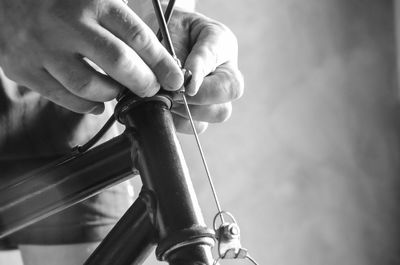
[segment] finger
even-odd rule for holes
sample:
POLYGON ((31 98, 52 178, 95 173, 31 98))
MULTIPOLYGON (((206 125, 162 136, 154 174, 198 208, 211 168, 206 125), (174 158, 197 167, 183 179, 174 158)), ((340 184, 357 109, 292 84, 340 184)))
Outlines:
MULTIPOLYGON (((198 121, 202 121, 210 123, 217 123, 226 121, 231 115, 232 111, 232 107, 231 103, 227 103, 223 104, 218 104, 202 106, 198 105, 189 105, 190 110, 193 120, 198 121)), ((172 112, 184 118, 188 119, 188 115, 185 106, 180 104, 176 105, 172 108, 172 112)))
MULTIPOLYGON (((181 133, 188 134, 193 134, 193 130, 191 126, 190 121, 178 115, 174 115, 175 114, 172 115, 176 130, 181 133)), ((208 127, 208 123, 206 122, 194 121, 196 132, 199 134, 203 133, 207 128, 208 127)))
POLYGON ((77 96, 91 101, 104 102, 114 99, 123 87, 109 77, 98 72, 91 67, 81 58, 70 56, 59 56, 46 59, 44 65, 46 70, 69 91, 73 94, 77 96))
POLYGON ((132 48, 154 72, 163 88, 170 90, 177 90, 183 85, 183 76, 181 71, 176 62, 158 40, 152 31, 129 7, 119 0, 109 1, 109 4, 105 11, 100 15, 100 23, 106 28, 132 48))
MULTIPOLYGON (((237 68, 232 67, 230 63, 226 63, 216 69, 215 72, 205 78, 201 86, 196 95, 192 96, 187 96, 187 100, 189 104, 196 105, 208 105, 224 103, 230 102, 239 98, 242 96, 244 88, 243 76, 237 68)), ((176 98, 176 102, 182 103, 182 102, 178 94, 176 98)))
POLYGON ((98 25, 94 24, 92 25, 87 25, 83 43, 78 47, 79 53, 91 60, 116 81, 123 85, 139 96, 143 97, 152 96, 157 93, 160 87, 156 77, 152 71, 144 62, 130 47, 104 28, 98 25))
POLYGON ((37 92, 54 103, 74 112, 85 114, 83 113, 101 114, 104 110, 104 104, 83 99, 73 94, 66 89, 55 79, 51 75, 44 70, 43 71, 31 72, 30 76, 25 75, 25 80, 22 84, 37 92))
POLYGON ((193 37, 195 43, 185 62, 185 68, 191 70, 192 74, 193 74, 192 79, 187 89, 189 95, 195 95, 197 92, 205 77, 211 73, 220 65, 230 61, 235 64, 237 63, 237 40, 230 30, 218 23, 210 20, 207 25, 199 23, 193 28, 192 32, 198 33, 193 37))

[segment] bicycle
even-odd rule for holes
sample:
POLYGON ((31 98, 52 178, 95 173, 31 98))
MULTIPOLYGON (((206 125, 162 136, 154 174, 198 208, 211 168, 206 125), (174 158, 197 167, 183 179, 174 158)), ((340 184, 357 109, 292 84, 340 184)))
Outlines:
MULTIPOLYGON (((75 148, 72 153, 42 168, 28 174, 0 189, 0 213, 2 217, 0 225, 0 238, 11 234, 50 215, 61 211, 110 187, 128 179, 136 172, 140 173, 143 186, 138 198, 85 263, 87 265, 113 264, 118 265, 141 264, 152 249, 156 247, 156 256, 161 261, 166 261, 170 264, 216 264, 221 258, 248 258, 252 263, 257 264, 240 245, 240 232, 235 220, 229 213, 222 211, 216 199, 219 212, 214 219, 214 230, 206 227, 190 178, 188 170, 175 131, 170 111, 173 101, 171 93, 162 92, 150 98, 143 99, 125 91, 119 96, 114 116, 110 118, 101 130, 87 144, 75 148), (92 147, 112 125, 117 120, 127 127, 123 134, 96 147, 92 147), (215 260, 210 249, 218 238, 219 257, 215 260), (225 222, 224 216, 228 216, 232 222, 225 222), (221 224, 217 226, 216 218, 221 218, 221 224)), ((172 14, 175 1, 170 1, 164 15, 159 0, 152 0, 160 28, 158 37, 165 40, 166 48, 175 58, 167 27, 168 20, 172 14)), ((190 73, 185 72, 185 81, 190 80, 190 73)), ((185 101, 184 90, 179 92, 185 101)))

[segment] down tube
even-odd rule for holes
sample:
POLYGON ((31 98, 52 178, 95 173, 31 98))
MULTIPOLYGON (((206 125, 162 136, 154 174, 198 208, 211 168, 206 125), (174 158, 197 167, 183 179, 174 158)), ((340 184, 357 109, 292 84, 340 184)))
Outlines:
POLYGON ((155 199, 151 192, 144 190, 140 194, 138 198, 111 231, 85 263, 84 265, 121 265, 142 264, 152 250, 154 249, 157 236, 153 222, 152 214, 155 207, 155 199))

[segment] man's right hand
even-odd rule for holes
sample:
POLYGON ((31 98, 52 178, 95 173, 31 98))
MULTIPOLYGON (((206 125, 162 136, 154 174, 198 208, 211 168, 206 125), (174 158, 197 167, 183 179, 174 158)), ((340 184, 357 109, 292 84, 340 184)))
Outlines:
POLYGON ((153 96, 162 85, 165 90, 178 90, 183 82, 182 73, 174 60, 156 38, 149 27, 121 0, 77 0, 73 1, 57 0, 0 0, 0 66, 9 78, 39 93, 53 102, 78 113, 101 113, 104 108, 103 102, 111 100, 117 96, 122 84, 140 97, 153 96), (97 72, 84 59, 85 57, 100 67, 107 75, 97 72))

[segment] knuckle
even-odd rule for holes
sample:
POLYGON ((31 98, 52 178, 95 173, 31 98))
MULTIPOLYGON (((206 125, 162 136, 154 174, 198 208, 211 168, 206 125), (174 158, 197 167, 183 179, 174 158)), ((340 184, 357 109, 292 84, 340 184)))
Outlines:
POLYGON ((226 52, 230 54, 230 56, 235 56, 236 58, 238 51, 238 40, 236 36, 231 30, 231 29, 226 26, 223 24, 217 22, 215 26, 215 35, 218 39, 220 44, 225 46, 226 52))
POLYGON ((144 28, 138 25, 134 25, 127 31, 127 35, 126 38, 128 42, 128 44, 134 47, 138 51, 147 49, 151 44, 151 39, 149 35, 145 30, 144 28))
POLYGON ((226 103, 228 104, 223 104, 219 106, 218 110, 215 116, 215 121, 218 122, 223 122, 229 119, 232 113, 232 104, 230 103, 226 103))
POLYGON ((107 59, 110 65, 110 67, 115 69, 116 71, 121 70, 127 71, 131 70, 134 65, 131 59, 129 59, 128 51, 126 49, 115 46, 114 46, 109 49, 108 57, 107 59))
POLYGON ((228 27, 224 24, 217 21, 213 21, 208 25, 208 29, 212 34, 213 35, 217 36, 221 39, 222 39, 226 40, 226 43, 228 43, 231 45, 237 46, 238 42, 237 38, 230 28, 228 27))
POLYGON ((229 76, 226 80, 227 84, 225 86, 226 92, 230 100, 235 100, 241 98, 244 92, 244 79, 242 74, 239 70, 235 70, 233 73, 229 74, 229 76))
POLYGON ((91 94, 93 93, 91 83, 92 85, 92 77, 90 76, 83 76, 79 74, 70 74, 69 79, 70 89, 74 91, 80 96, 84 98, 90 98, 91 94))
POLYGON ((216 34, 222 36, 220 37, 225 38, 228 40, 233 44, 237 44, 238 41, 235 35, 229 27, 228 27, 224 24, 215 21, 213 24, 215 28, 216 34))
POLYGON ((229 40, 229 44, 230 43, 233 45, 237 46, 238 44, 238 40, 236 36, 232 31, 231 29, 224 25, 222 25, 222 27, 225 37, 229 40))
POLYGON ((218 53, 215 46, 213 45, 205 45, 202 49, 203 57, 212 60, 213 64, 216 67, 218 59, 218 53))
POLYGON ((234 95, 233 99, 238 99, 242 97, 244 92, 244 78, 242 73, 238 70, 235 76, 236 77, 235 82, 235 88, 234 90, 236 91, 234 95))

